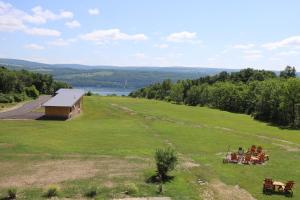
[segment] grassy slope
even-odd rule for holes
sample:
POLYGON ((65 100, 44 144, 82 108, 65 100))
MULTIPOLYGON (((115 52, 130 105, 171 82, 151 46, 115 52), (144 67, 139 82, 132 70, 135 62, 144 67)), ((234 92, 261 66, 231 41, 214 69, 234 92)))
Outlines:
MULTIPOLYGON (((0 121, 0 143, 15 144, 9 148, 0 147, 0 155, 4 155, 2 159, 20 159, 12 155, 21 153, 36 154, 46 153, 55 155, 74 154, 81 154, 88 155, 92 154, 120 156, 139 156, 151 158, 155 149, 168 143, 173 145, 177 151, 201 164, 200 169, 190 172, 177 171, 175 181, 167 186, 167 194, 182 200, 185 196, 189 199, 196 198, 198 188, 193 183, 198 176, 207 179, 217 178, 228 184, 234 185, 238 184, 259 199, 281 199, 281 196, 267 197, 261 194, 261 187, 263 178, 268 176, 283 180, 292 179, 300 184, 300 153, 287 151, 277 144, 299 148, 300 142, 300 131, 283 130, 252 120, 248 115, 234 114, 206 108, 181 106, 162 102, 148 100, 113 97, 85 97, 85 113, 73 120, 64 122, 48 121, 0 121), (253 144, 261 145, 266 148, 272 160, 266 165, 260 166, 223 165, 220 155, 215 155, 221 152, 225 152, 230 144, 232 151, 240 146, 247 147, 253 144), (128 108, 135 111, 134 115, 128 108), (285 141, 292 142, 291 145, 285 141)), ((300 195, 300 190, 298 186, 295 191, 295 199, 300 195)), ((144 195, 151 195, 151 188, 148 188, 144 195)))
POLYGON ((13 107, 17 105, 19 103, 14 103, 16 102, 12 103, 0 103, 0 111, 5 111, 5 110, 13 107))

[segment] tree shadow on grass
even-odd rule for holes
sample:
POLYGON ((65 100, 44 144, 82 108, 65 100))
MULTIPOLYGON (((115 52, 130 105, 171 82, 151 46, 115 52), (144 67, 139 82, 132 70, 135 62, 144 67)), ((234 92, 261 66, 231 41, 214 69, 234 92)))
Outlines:
POLYGON ((0 197, 0 200, 12 200, 12 198, 6 197, 0 197))
POLYGON ((175 177, 173 176, 168 176, 168 175, 166 176, 161 180, 158 175, 154 174, 156 175, 153 175, 147 178, 145 182, 147 183, 154 184, 165 183, 173 181, 175 177))
POLYGON ((282 196, 284 198, 292 198, 293 197, 293 193, 289 192, 286 193, 282 192, 275 191, 267 194, 266 193, 262 193, 267 196, 272 196, 273 195, 278 196, 282 196))
POLYGON ((286 125, 279 125, 275 123, 268 122, 264 122, 268 124, 267 125, 272 127, 276 127, 282 130, 292 130, 296 131, 300 129, 299 127, 295 127, 286 125))

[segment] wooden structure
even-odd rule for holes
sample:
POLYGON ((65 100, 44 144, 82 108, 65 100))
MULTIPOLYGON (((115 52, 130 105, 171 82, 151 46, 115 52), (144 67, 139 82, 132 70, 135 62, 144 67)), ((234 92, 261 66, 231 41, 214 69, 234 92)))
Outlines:
POLYGON ((263 192, 264 194, 268 194, 270 195, 275 193, 279 194, 283 194, 287 196, 292 197, 293 195, 293 190, 292 190, 294 183, 295 185, 294 181, 289 181, 285 183, 278 181, 273 181, 273 180, 269 178, 265 178, 263 185, 263 192))
POLYGON ((85 94, 83 90, 75 89, 61 89, 56 92, 56 95, 49 100, 45 103, 44 102, 43 106, 45 109, 45 116, 48 118, 57 118, 68 119, 78 114, 82 111, 83 98, 84 94, 85 94))
POLYGON ((249 148, 247 152, 245 153, 243 149, 240 146, 237 152, 228 152, 223 160, 223 163, 227 163, 244 164, 263 164, 270 159, 268 155, 266 155, 261 146, 255 147, 257 146, 253 145, 249 148))

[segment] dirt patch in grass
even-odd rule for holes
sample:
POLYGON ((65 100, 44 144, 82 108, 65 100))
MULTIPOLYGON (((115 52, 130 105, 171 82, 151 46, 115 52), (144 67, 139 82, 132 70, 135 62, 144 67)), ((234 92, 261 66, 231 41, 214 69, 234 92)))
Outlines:
POLYGON ((171 200, 171 198, 169 197, 140 197, 136 198, 130 198, 116 199, 112 199, 115 200, 171 200))
POLYGON ((135 111, 127 107, 116 104, 110 104, 114 107, 120 109, 131 115, 133 115, 137 114, 135 111))
POLYGON ((300 150, 300 148, 296 147, 294 147, 287 145, 280 144, 276 143, 272 143, 272 144, 280 147, 286 150, 286 151, 293 152, 299 152, 300 150))
POLYGON ((285 140, 280 139, 273 137, 269 137, 261 135, 255 135, 258 137, 264 139, 271 140, 284 143, 292 145, 296 145, 296 146, 300 147, 300 144, 285 140))
POLYGON ((215 154, 218 158, 222 158, 222 159, 226 157, 228 153, 229 154, 231 153, 228 152, 219 152, 215 154))
POLYGON ((184 154, 179 154, 179 168, 184 170, 188 170, 192 168, 199 167, 200 167, 200 164, 196 163, 195 161, 190 158, 187 158, 189 157, 182 155, 184 154))
POLYGON ((208 189, 207 189, 203 191, 202 195, 202 199, 205 200, 216 200, 214 198, 214 194, 212 190, 208 189))
POLYGON ((188 161, 188 160, 183 162, 179 165, 184 169, 188 169, 196 167, 199 167, 200 165, 192 161, 188 161))
POLYGON ((205 200, 211 200, 215 199, 226 200, 255 200, 255 198, 249 193, 245 190, 239 187, 238 185, 234 186, 227 185, 222 182, 218 180, 213 180, 212 182, 208 184, 208 188, 203 192, 202 197, 205 200))
POLYGON ((229 128, 216 126, 213 128, 222 130, 227 131, 232 131, 234 130, 229 128))
POLYGON ((3 148, 10 148, 15 146, 15 144, 4 143, 0 143, 0 149, 3 148))
POLYGON ((145 168, 147 163, 136 160, 125 159, 109 157, 102 157, 104 158, 82 159, 61 159, 57 160, 35 161, 31 161, 24 163, 17 161, 0 161, 0 171, 3 173, 0 179, 0 188, 15 187, 21 187, 44 186, 51 184, 55 184, 70 180, 83 179, 99 176, 104 182, 115 177, 137 177, 141 171, 141 170, 145 168))

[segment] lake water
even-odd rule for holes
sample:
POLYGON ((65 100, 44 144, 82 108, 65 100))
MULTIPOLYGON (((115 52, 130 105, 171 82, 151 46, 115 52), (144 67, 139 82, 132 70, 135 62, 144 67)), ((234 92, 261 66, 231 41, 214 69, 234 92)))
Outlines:
POLYGON ((73 87, 76 89, 82 89, 86 92, 91 91, 92 93, 99 94, 105 96, 112 95, 114 94, 118 96, 128 96, 130 92, 134 91, 134 89, 122 88, 108 88, 92 87, 73 87))

